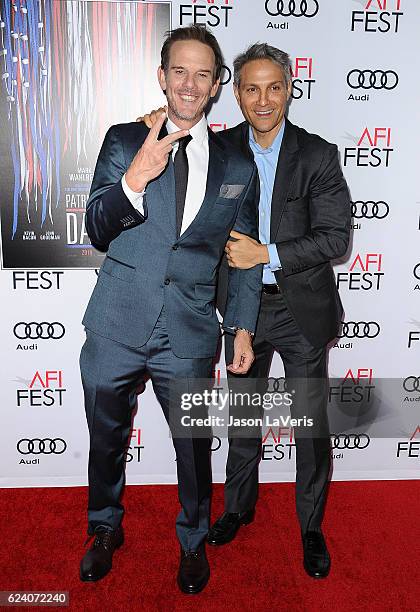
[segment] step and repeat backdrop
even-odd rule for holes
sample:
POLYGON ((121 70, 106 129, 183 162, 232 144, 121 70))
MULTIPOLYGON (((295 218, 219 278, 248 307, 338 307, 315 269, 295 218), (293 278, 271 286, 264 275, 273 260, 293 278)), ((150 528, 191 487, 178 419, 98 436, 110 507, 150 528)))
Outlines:
MULTIPOLYGON (((353 228, 351 250, 334 268, 345 311, 343 329, 329 351, 330 394, 329 403, 335 480, 418 478, 420 450, 420 251, 419 131, 418 112, 420 87, 416 69, 419 55, 420 4, 414 0, 189 0, 168 2, 57 0, 0 0, 0 191, 2 268, 0 272, 1 300, 1 487, 82 485, 87 483, 88 439, 78 361, 85 334, 80 323, 103 257, 91 247, 84 229, 84 213, 96 158, 107 128, 114 123, 130 121, 165 102, 155 76, 165 30, 190 23, 206 24, 218 38, 225 56, 221 93, 208 114, 209 125, 218 132, 243 120, 232 91, 232 63, 235 55, 255 41, 267 42, 288 52, 292 58, 293 96, 289 111, 291 121, 338 145, 342 166, 351 191, 353 228)), ((167 426, 149 382, 139 395, 126 457, 128 483, 176 483, 175 458, 167 426)), ((261 467, 261 481, 294 481, 295 451, 293 429, 274 426, 265 431, 261 467)), ((223 481, 228 440, 218 436, 213 439, 213 480, 223 481)), ((270 383, 274 391, 284 385, 281 360, 274 356, 270 383)), ((223 357, 215 366, 216 385, 225 378, 223 357)))

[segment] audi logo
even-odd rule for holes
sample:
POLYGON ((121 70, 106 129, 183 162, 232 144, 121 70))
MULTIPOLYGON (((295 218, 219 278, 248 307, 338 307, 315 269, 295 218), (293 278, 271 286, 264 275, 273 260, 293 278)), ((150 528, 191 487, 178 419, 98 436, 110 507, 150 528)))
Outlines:
POLYGON ((420 263, 417 263, 413 270, 413 273, 416 279, 420 280, 420 263))
POLYGON ((420 377, 410 376, 403 381, 403 387, 407 392, 412 393, 410 392, 420 391, 420 377))
POLYGON ((389 211, 389 206, 386 202, 382 201, 372 202, 374 201, 356 201, 351 203, 351 216, 357 219, 363 218, 370 219, 374 218, 379 219, 383 219, 388 215, 389 211))
POLYGON ((278 392, 283 393, 287 390, 287 385, 286 381, 284 377, 279 377, 277 378, 273 377, 269 377, 267 380, 268 385, 267 389, 267 393, 273 393, 278 392))
POLYGON ((341 450, 346 449, 365 449, 370 443, 370 437, 366 434, 333 434, 331 437, 332 448, 341 450))
POLYGON ((24 455, 33 454, 39 455, 40 454, 61 454, 65 452, 67 445, 65 441, 61 438, 51 439, 50 438, 42 439, 35 438, 33 439, 21 439, 17 444, 17 448, 18 452, 24 455))
POLYGON ((41 339, 61 339, 65 333, 65 328, 60 322, 40 322, 42 323, 32 322, 28 323, 20 322, 14 326, 13 332, 16 337, 21 340, 28 339, 34 340, 41 339))
POLYGON ((223 65, 222 68, 222 75, 220 83, 221 85, 225 85, 229 83, 232 77, 232 73, 229 67, 225 65, 223 65))
POLYGON ((265 11, 271 16, 276 16, 291 17, 289 16, 299 17, 304 16, 310 18, 315 16, 318 12, 319 8, 319 4, 317 0, 287 0, 289 1, 281 0, 265 0, 265 11))
POLYGON ((380 70, 368 70, 352 69, 347 75, 347 84, 353 89, 358 89, 360 88, 365 90, 372 89, 378 90, 382 89, 391 90, 395 88, 399 81, 398 75, 395 71, 391 70, 384 71, 380 70))
POLYGON ((355 338, 374 338, 378 336, 380 332, 380 327, 378 323, 373 321, 367 322, 355 322, 349 321, 351 322, 343 322, 342 327, 342 332, 339 338, 346 338, 350 339, 355 338))

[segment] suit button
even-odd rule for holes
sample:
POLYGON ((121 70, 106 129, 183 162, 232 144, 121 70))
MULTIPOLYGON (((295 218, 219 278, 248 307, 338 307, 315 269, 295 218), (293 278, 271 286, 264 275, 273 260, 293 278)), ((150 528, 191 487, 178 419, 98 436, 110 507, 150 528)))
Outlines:
POLYGON ((177 250, 178 249, 178 245, 176 244, 175 243, 172 247, 172 250, 177 250))
POLYGON ((170 283, 170 279, 166 278, 168 279, 165 279, 164 283, 165 285, 169 285, 170 283))

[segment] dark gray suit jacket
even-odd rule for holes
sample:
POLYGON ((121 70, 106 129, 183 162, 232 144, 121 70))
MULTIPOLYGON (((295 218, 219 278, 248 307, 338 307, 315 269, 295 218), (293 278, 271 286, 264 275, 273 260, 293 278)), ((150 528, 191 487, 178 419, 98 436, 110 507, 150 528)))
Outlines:
MULTIPOLYGON (((121 179, 150 130, 141 122, 113 126, 107 133, 98 158, 86 213, 86 227, 93 246, 107 253, 83 320, 84 327, 98 334, 132 347, 142 346, 149 338, 163 306, 167 313, 168 333, 172 349, 178 357, 212 357, 216 352, 220 329, 215 309, 215 296, 218 270, 230 232, 233 228, 257 239, 256 184, 256 170, 254 164, 229 144, 225 144, 209 129, 209 164, 205 198, 195 219, 180 237, 176 237, 176 208, 173 164, 171 156, 165 172, 147 185, 145 199, 145 216, 141 215, 130 203, 122 190, 121 179)), ((225 328, 243 327, 251 331, 255 329, 260 300, 262 266, 257 266, 249 270, 232 270, 229 275, 224 323, 225 328)))
MULTIPOLYGON (((336 146, 294 125, 287 118, 277 166, 271 206, 270 242, 276 243, 282 267, 275 275, 289 309, 303 335, 317 348, 325 345, 337 336, 343 311, 330 261, 345 255, 349 244, 351 213, 349 192, 340 167, 336 146)), ((249 160, 253 161, 253 153, 249 146, 249 124, 244 122, 235 127, 219 133, 224 142, 238 147, 249 160)), ((223 313, 227 292, 228 267, 225 258, 220 271, 218 298, 218 309, 223 313)))

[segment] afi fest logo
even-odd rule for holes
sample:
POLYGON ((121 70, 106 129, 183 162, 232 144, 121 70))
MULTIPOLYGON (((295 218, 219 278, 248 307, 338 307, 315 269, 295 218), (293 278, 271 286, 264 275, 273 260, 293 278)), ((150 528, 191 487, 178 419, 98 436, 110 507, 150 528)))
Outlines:
POLYGON ((355 0, 364 7, 364 10, 356 10, 352 11, 351 20, 351 31, 360 31, 383 34, 390 33, 398 33, 400 24, 400 17, 404 14, 402 10, 403 4, 403 0, 355 0))
MULTIPOLYGON (((420 331, 416 330, 410 330, 408 334, 408 341, 407 348, 411 349, 412 348, 418 348, 420 345, 420 331)), ((418 320, 412 319, 411 318, 410 323, 415 325, 416 327, 420 328, 420 321, 418 320)))
POLYGON ((218 123, 211 122, 210 124, 209 122, 209 128, 214 132, 216 132, 228 129, 228 125, 226 122, 222 122, 218 123))
POLYGON ((56 405, 61 407, 63 404, 63 396, 66 390, 63 386, 63 370, 46 370, 44 374, 42 371, 36 371, 32 378, 24 388, 17 389, 17 407, 33 407, 44 406, 51 407, 56 405))
POLYGON ((383 166, 388 167, 390 162, 390 156, 393 151, 391 147, 391 128, 387 127, 375 127, 369 130, 367 126, 358 139, 351 136, 346 137, 356 142, 356 147, 346 147, 344 150, 344 166, 349 166, 354 165, 360 167, 376 167, 383 166))
POLYGON ((379 253, 368 253, 364 254, 358 253, 350 265, 349 272, 337 272, 337 288, 340 289, 344 284, 349 291, 359 290, 370 291, 368 290, 379 291, 384 273, 382 270, 382 259, 383 255, 379 253))
POLYGON ((316 82, 313 76, 313 57, 296 57, 292 64, 291 75, 292 73, 292 90, 291 95, 293 99, 299 99, 303 98, 309 100, 311 99, 312 85, 316 82))
POLYGON ((262 448, 261 461, 270 461, 274 460, 279 461, 284 460, 290 460, 294 459, 296 446, 294 440, 294 432, 293 427, 270 427, 263 436, 262 443, 262 448))
POLYGON ((60 290, 62 278, 64 274, 64 271, 41 271, 41 272, 33 270, 29 271, 18 270, 13 272, 12 275, 13 290, 23 289, 30 290, 60 290))
POLYGON ((127 464, 133 461, 140 463, 142 458, 142 451, 144 447, 141 442, 142 432, 141 428, 131 428, 129 436, 129 443, 125 450, 125 455, 124 457, 127 464))
POLYGON ((373 368, 362 368, 352 369, 350 368, 346 373, 339 384, 331 384, 329 390, 329 402, 337 402, 341 404, 345 404, 354 403, 359 404, 361 403, 366 404, 370 403, 372 396, 372 391, 376 386, 372 384, 373 374, 373 368))
POLYGON ((420 425, 417 426, 407 440, 398 441, 397 446, 396 454, 396 458, 399 459, 402 457, 409 459, 420 459, 420 425))
POLYGON ((180 26, 188 25, 192 23, 204 25, 214 28, 221 27, 228 28, 230 23, 233 9, 234 0, 191 0, 190 4, 184 3, 179 6, 179 22, 180 26))

